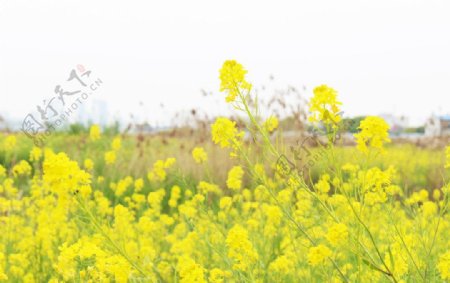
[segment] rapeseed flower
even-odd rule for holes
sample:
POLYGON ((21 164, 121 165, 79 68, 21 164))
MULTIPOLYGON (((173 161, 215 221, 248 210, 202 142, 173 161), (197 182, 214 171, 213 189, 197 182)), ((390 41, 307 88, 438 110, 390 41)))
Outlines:
POLYGON ((3 146, 5 151, 12 151, 16 145, 17 143, 17 139, 15 135, 8 135, 4 141, 3 146))
POLYGON ((217 185, 203 181, 200 181, 197 187, 199 191, 203 194, 204 194, 212 193, 221 195, 221 189, 217 185))
POLYGON ((342 245, 343 244, 347 241, 349 233, 348 234, 348 229, 346 225, 342 223, 336 223, 338 224, 333 224, 328 230, 328 232, 326 236, 327 240, 334 246, 342 245))
POLYGON ((51 191, 63 198, 65 198, 70 194, 76 194, 81 193, 85 198, 91 191, 90 185, 91 181, 91 175, 80 169, 77 162, 70 160, 65 153, 60 153, 58 154, 51 154, 45 157, 43 165, 43 180, 49 187, 51 191))
POLYGON ((313 89, 314 96, 309 103, 309 111, 311 114, 309 117, 309 121, 313 122, 317 122, 321 121, 326 125, 332 125, 333 127, 337 127, 337 124, 341 121, 341 117, 339 115, 341 102, 337 100, 337 92, 332 88, 325 85, 321 85, 313 89))
POLYGON ((258 261, 259 257, 248 237, 248 232, 243 227, 239 225, 235 225, 230 230, 227 235, 226 242, 228 249, 228 255, 234 262, 233 268, 237 270, 246 271, 258 261))
POLYGON ((316 266, 322 264, 332 255, 332 251, 329 248, 324 245, 320 244, 320 245, 313 247, 309 248, 308 255, 308 263, 313 266, 316 266))
POLYGON ((264 123, 264 127, 269 133, 274 131, 274 130, 278 128, 279 122, 276 116, 270 116, 264 123))
POLYGON ((244 135, 244 132, 239 132, 234 121, 230 121, 229 119, 221 117, 217 119, 211 128, 212 139, 215 144, 219 144, 223 148, 231 148, 232 150, 229 156, 236 157, 240 148, 242 144, 242 139, 244 135))
POLYGON ((450 279, 450 251, 447 251, 447 252, 439 257, 439 261, 437 265, 439 271, 441 276, 441 278, 445 280, 450 279))
POLYGON ((164 181, 166 178, 167 174, 166 170, 173 166, 177 159, 173 158, 168 158, 165 160, 158 160, 153 164, 153 168, 152 169, 147 175, 148 179, 151 181, 164 181))
POLYGON ((224 63, 220 71, 220 81, 221 79, 220 91, 223 91, 227 93, 226 102, 234 102, 240 91, 250 91, 252 85, 245 80, 245 76, 247 72, 241 64, 234 60, 228 60, 224 62, 224 63))
POLYGON ((206 282, 205 277, 205 269, 191 258, 187 256, 183 256, 178 259, 178 263, 177 268, 179 270, 180 278, 180 282, 183 283, 190 283, 194 282, 199 283, 206 282))
MULTIPOLYGON (((450 255, 447 236, 450 222, 447 206, 450 189, 446 174, 440 174, 442 152, 405 146, 386 149, 390 155, 360 159, 354 157, 355 148, 330 147, 331 153, 328 158, 312 164, 310 180, 294 171, 286 178, 276 173, 273 161, 285 147, 282 138, 273 143, 267 134, 275 128, 272 122, 257 123, 262 120, 248 93, 240 93, 242 86, 237 93, 245 101, 235 101, 234 106, 250 115, 254 140, 245 143, 234 122, 223 120, 213 135, 214 142, 242 157, 234 160, 229 173, 220 169, 229 168, 229 164, 216 155, 207 172, 201 172, 197 166, 192 171, 171 170, 177 161, 175 158, 155 159, 171 150, 173 154, 182 158, 181 168, 190 168, 196 161, 207 162, 202 150, 185 152, 192 144, 187 140, 167 138, 168 142, 148 142, 139 135, 134 142, 121 143, 119 137, 104 137, 103 143, 85 143, 84 138, 62 133, 48 137, 48 145, 67 152, 55 153, 52 148, 32 148, 31 143, 22 142, 20 135, 15 135, 21 150, 16 152, 17 144, 5 152, 5 147, 0 148, 0 228, 0 282, 217 282, 386 282, 390 281, 445 282, 450 280, 450 255), (105 151, 121 155, 121 162, 113 167, 104 166, 105 145, 110 147, 105 151), (251 171, 244 184, 245 167, 251 171), (96 177, 91 188, 92 172, 96 177), (150 169, 145 171, 151 158, 150 169), (183 158, 191 153, 193 158, 183 158), (405 190, 397 184, 405 184, 405 190)), ((326 127, 330 128, 332 107, 322 108, 326 127)), ((378 136, 367 127, 367 150, 380 149, 371 145, 371 138, 378 136)), ((321 89, 317 94, 330 97, 330 89, 321 89)), ((207 143, 199 142, 191 147, 203 148, 207 143)))
POLYGON ((21 160, 19 163, 14 166, 12 170, 13 172, 14 177, 23 176, 27 176, 31 175, 31 173, 32 169, 28 162, 24 160, 21 160))
POLYGON ((236 123, 226 118, 218 118, 212 126, 212 139, 214 143, 219 144, 222 148, 229 147, 236 141, 240 134, 236 127, 236 123))
POLYGON ((106 164, 109 165, 114 164, 116 160, 116 152, 113 150, 105 152, 104 157, 106 164))
POLYGON ((192 155, 196 163, 202 163, 206 162, 208 158, 207 154, 204 149, 205 148, 199 147, 195 147, 192 151, 192 155))
POLYGON ((286 255, 282 255, 282 256, 277 257, 274 261, 270 263, 269 268, 269 270, 280 275, 286 275, 292 272, 295 268, 294 262, 292 258, 290 258, 286 255))
POLYGON ((88 158, 84 160, 84 167, 87 171, 91 171, 94 167, 94 161, 93 163, 92 159, 88 158))
POLYGON ((93 141, 95 141, 99 139, 101 134, 101 130, 99 125, 98 125, 95 124, 90 127, 90 139, 93 141))
POLYGON ((360 122, 360 127, 359 125, 360 132, 354 135, 356 139, 358 151, 359 150, 362 152, 367 154, 369 152, 369 148, 373 148, 379 150, 380 152, 384 152, 383 145, 390 142, 388 131, 389 130, 389 126, 382 118, 374 116, 369 116, 360 122))
POLYGON ((135 180, 134 185, 135 192, 140 192, 144 186, 144 180, 143 178, 139 178, 135 180))
POLYGON ((111 144, 112 149, 116 151, 120 149, 122 144, 122 142, 120 141, 122 141, 120 137, 119 136, 114 138, 111 144))
POLYGON ((231 278, 232 275, 231 272, 222 270, 218 268, 214 268, 209 271, 209 282, 214 283, 222 283, 227 282, 224 280, 231 278))
POLYGON ((176 185, 172 187, 170 197, 168 204, 171 208, 177 207, 178 203, 178 201, 181 197, 181 188, 178 186, 176 185))
POLYGON ((244 174, 242 167, 238 166, 234 166, 228 173, 227 183, 227 187, 232 190, 240 190, 242 185, 242 178, 244 174))
POLYGON ((35 161, 39 161, 42 156, 43 152, 42 152, 41 148, 37 147, 33 147, 31 151, 30 152, 30 156, 29 158, 31 162, 35 161))

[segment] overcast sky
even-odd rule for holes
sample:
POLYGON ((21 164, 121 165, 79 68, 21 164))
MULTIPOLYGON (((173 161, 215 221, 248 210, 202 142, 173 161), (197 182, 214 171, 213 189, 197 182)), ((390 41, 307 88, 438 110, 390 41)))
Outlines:
POLYGON ((153 121, 165 121, 178 110, 200 107, 214 114, 227 112, 223 94, 219 94, 218 70, 225 59, 237 59, 249 70, 249 80, 256 86, 266 83, 270 74, 276 77, 276 87, 295 86, 306 86, 309 91, 316 85, 325 83, 337 89, 346 115, 391 113, 410 116, 413 123, 433 114, 450 113, 450 0, 427 0, 327 1, 233 1, 81 1, 44 1, 0 0, 0 115, 20 120, 44 100, 53 97, 56 85, 66 83, 70 70, 81 64, 92 71, 92 76, 101 78, 103 84, 90 100, 102 100, 107 103, 110 116, 126 118, 130 112, 153 121), (200 89, 214 91, 214 96, 207 98, 202 97, 200 89), (162 111, 159 107, 161 103, 166 106, 162 111))

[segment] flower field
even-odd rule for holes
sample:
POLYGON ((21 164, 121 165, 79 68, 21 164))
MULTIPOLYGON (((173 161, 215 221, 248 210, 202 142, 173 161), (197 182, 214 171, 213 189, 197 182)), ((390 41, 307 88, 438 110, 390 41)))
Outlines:
POLYGON ((0 282, 362 282, 448 282, 450 278, 450 217, 448 211, 450 187, 450 147, 436 149, 394 144, 388 134, 389 126, 381 117, 367 116, 354 136, 356 146, 342 146, 338 137, 343 127, 342 107, 337 91, 326 85, 317 86, 309 103, 309 123, 321 134, 321 142, 300 158, 283 139, 278 117, 261 111, 244 67, 232 59, 223 64, 219 76, 223 102, 231 105, 244 125, 225 117, 218 117, 209 125, 207 139, 199 139, 194 136, 172 137, 106 133, 94 124, 88 133, 55 133, 46 139, 46 145, 38 148, 22 133, 10 133, 0 136, 0 282))

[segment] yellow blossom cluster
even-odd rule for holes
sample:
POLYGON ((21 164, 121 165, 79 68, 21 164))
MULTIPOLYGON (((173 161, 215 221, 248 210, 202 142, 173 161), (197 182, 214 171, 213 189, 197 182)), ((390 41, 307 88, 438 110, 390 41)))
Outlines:
POLYGON ((220 81, 221 79, 220 91, 224 91, 228 94, 226 98, 226 102, 231 102, 235 101, 235 100, 238 95, 240 91, 250 91, 252 85, 245 80, 245 76, 247 72, 240 63, 235 60, 228 60, 224 62, 224 63, 220 71, 220 81))
POLYGON ((314 122, 320 121, 327 125, 331 125, 335 128, 342 118, 339 115, 341 102, 337 100, 337 92, 332 88, 326 85, 322 85, 317 87, 313 91, 314 95, 309 103, 309 110, 311 114, 309 117, 309 121, 314 122))
POLYGON ((166 178, 167 174, 166 169, 171 168, 176 161, 176 159, 174 158, 169 158, 165 160, 157 160, 153 165, 153 169, 149 172, 148 172, 147 176, 150 181, 164 181, 166 178))
MULTIPOLYGON (((277 118, 261 119, 245 99, 237 108, 250 116, 242 120, 252 138, 247 140, 232 120, 223 117, 216 119, 211 128, 211 140, 200 142, 179 138, 160 143, 160 138, 142 137, 101 135, 99 126, 90 127, 89 138, 62 133, 48 138, 44 147, 38 148, 18 133, 0 136, 0 254, 0 282, 213 282, 448 282, 450 278, 450 217, 448 211, 450 188, 443 161, 450 153, 437 150, 421 152, 414 157, 428 160, 419 163, 407 162, 412 155, 406 146, 395 148, 391 156, 365 154, 373 149, 380 152, 389 140, 387 124, 379 118, 369 117, 362 121, 357 136, 357 147, 338 148, 328 144, 308 176, 292 170, 286 175, 278 171, 277 160, 287 146, 281 141, 273 142, 269 134, 279 126, 277 118), (232 149, 233 160, 227 157, 228 152, 220 148, 232 149), (77 148, 70 145, 72 140, 77 141, 77 148)), ((328 126, 340 120, 337 92, 325 85, 314 89, 314 97, 310 105, 314 121, 321 121, 328 126)), ((240 93, 235 89, 251 91, 251 85, 245 81, 246 70, 236 61, 226 61, 221 72, 222 86, 232 102, 240 93)))
POLYGON ((229 156, 236 157, 240 147, 242 146, 242 139, 244 135, 244 132, 239 132, 236 126, 236 122, 229 120, 228 118, 220 117, 214 123, 211 127, 211 131, 212 139, 215 144, 219 144, 223 148, 231 148, 232 150, 229 156))
POLYGON ((205 148, 199 147, 195 147, 192 151, 192 155, 196 163, 202 163, 206 162, 208 157, 204 149, 205 148))
POLYGON ((276 116, 270 116, 264 123, 264 127, 268 132, 272 132, 276 129, 278 128, 279 122, 276 116))
POLYGON ((373 148, 383 153, 383 143, 389 143, 390 141, 388 134, 389 126, 382 118, 373 116, 369 116, 362 120, 359 127, 360 131, 359 133, 355 134, 357 144, 357 148, 364 153, 369 153, 369 148, 373 148))
POLYGON ((96 141, 96 140, 100 139, 101 134, 101 130, 99 125, 93 124, 90 128, 89 136, 92 141, 96 141))

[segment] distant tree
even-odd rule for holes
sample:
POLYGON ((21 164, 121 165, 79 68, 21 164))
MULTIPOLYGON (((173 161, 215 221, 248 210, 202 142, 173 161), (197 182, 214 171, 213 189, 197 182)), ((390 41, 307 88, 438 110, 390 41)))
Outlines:
POLYGON ((80 123, 73 123, 71 124, 70 124, 68 129, 68 133, 75 135, 78 135, 82 133, 87 133, 88 131, 87 127, 80 123))
POLYGON ((421 127, 414 127, 406 128, 404 131, 404 133, 416 133, 423 134, 425 131, 425 127, 423 126, 419 126, 421 127))
POLYGON ((360 122, 366 117, 364 116, 355 116, 357 117, 349 118, 344 118, 343 120, 344 126, 344 130, 351 133, 356 133, 360 130, 358 128, 360 124, 360 122))
POLYGON ((115 121, 112 125, 105 126, 103 133, 106 135, 114 136, 119 134, 120 132, 120 125, 119 121, 115 121))

